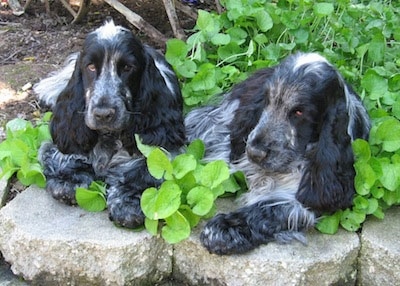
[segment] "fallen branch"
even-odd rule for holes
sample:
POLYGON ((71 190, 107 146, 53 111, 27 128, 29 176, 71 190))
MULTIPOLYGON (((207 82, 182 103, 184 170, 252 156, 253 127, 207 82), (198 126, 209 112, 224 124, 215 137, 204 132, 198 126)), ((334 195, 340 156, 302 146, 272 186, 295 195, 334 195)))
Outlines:
POLYGON ((174 4, 173 5, 172 0, 163 0, 164 6, 172 28, 174 34, 176 38, 180 39, 184 39, 187 37, 186 36, 184 32, 179 23, 174 4))

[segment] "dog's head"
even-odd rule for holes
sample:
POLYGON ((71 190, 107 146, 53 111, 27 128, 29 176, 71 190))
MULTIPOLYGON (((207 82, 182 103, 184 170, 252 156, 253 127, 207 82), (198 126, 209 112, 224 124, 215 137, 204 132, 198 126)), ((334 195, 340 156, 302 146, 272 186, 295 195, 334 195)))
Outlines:
POLYGON ((71 63, 75 65, 72 75, 67 85, 59 96, 54 108, 54 116, 51 127, 53 139, 63 153, 78 153, 87 152, 92 149, 97 139, 98 134, 107 133, 124 133, 123 136, 133 140, 133 133, 141 135, 144 144, 158 145, 170 149, 182 145, 184 141, 184 132, 182 110, 182 99, 178 82, 174 73, 161 54, 140 42, 131 31, 123 27, 114 25, 113 21, 108 21, 102 26, 89 34, 85 40, 82 50, 71 63))
POLYGON ((288 173, 299 169, 304 174, 296 197, 305 205, 318 210, 332 210, 350 205, 354 190, 353 181, 354 177, 353 158, 351 143, 355 138, 367 138, 370 126, 367 113, 360 100, 330 63, 326 59, 315 53, 308 54, 296 54, 289 57, 279 65, 256 74, 249 81, 258 82, 257 92, 240 96, 241 106, 238 110, 234 122, 235 126, 247 126, 247 132, 240 127, 230 135, 234 147, 231 159, 237 158, 241 152, 240 148, 244 149, 249 160, 269 172, 288 173), (253 119, 249 120, 251 112, 253 119))

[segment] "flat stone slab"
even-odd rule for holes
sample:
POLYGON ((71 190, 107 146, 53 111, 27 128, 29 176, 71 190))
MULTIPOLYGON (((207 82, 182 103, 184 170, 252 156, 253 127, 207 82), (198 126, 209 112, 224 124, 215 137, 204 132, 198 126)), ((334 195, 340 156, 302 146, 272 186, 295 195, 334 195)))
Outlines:
POLYGON ((390 208, 385 214, 385 218, 382 220, 371 218, 364 223, 361 238, 362 245, 359 257, 359 271, 358 275, 359 285, 370 286, 400 285, 400 206, 390 208))
POLYGON ((139 285, 158 282, 164 277, 168 277, 172 271, 172 246, 166 244, 159 238, 149 235, 146 231, 136 232, 116 227, 108 218, 106 212, 96 213, 87 212, 77 207, 70 207, 58 202, 42 189, 31 187, 21 193, 7 205, 0 210, 0 249, 6 261, 10 263, 13 272, 38 285, 139 285))
MULTIPOLYGON (((304 245, 299 242, 284 245, 273 242, 258 248, 246 254, 226 256, 211 254, 203 248, 199 240, 199 231, 198 227, 189 239, 176 245, 174 249, 174 278, 188 280, 191 285, 227 285, 231 286, 248 285, 330 285, 355 285, 357 273, 357 258, 360 247, 360 241, 357 234, 341 230, 336 235, 325 235, 313 230, 307 234, 308 245, 304 245)), ((224 205, 221 209, 227 209, 224 205)))

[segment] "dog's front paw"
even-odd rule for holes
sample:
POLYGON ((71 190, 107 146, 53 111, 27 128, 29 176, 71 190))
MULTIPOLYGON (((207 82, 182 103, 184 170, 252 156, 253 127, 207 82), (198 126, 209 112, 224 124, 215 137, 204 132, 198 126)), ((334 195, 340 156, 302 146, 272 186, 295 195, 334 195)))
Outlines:
POLYGON ((136 228, 142 226, 144 222, 145 217, 141 209, 140 204, 140 196, 131 195, 113 196, 109 195, 107 201, 108 209, 109 213, 109 217, 111 221, 120 226, 128 228, 136 228))
POLYGON ((253 241, 253 236, 247 223, 244 216, 240 213, 232 213, 228 214, 219 214, 209 221, 206 225, 200 236, 200 239, 203 245, 207 248, 209 252, 222 255, 242 253, 255 248, 256 246, 253 241))
MULTIPOLYGON (((75 195, 76 193, 75 188, 78 186, 74 183, 65 181, 58 179, 52 178, 48 178, 47 181, 46 186, 46 190, 51 194, 53 198, 64 203, 68 205, 76 205, 77 203, 75 195)), ((79 185, 83 187, 87 187, 87 185, 79 185)))

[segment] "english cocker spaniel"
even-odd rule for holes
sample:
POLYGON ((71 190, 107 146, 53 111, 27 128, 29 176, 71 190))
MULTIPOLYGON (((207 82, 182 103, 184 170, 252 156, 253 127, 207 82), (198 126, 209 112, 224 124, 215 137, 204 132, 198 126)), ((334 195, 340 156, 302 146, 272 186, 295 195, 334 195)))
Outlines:
POLYGON ((250 191, 241 197, 242 207, 227 214, 218 214, 207 223, 200 237, 202 243, 211 253, 222 254, 242 253, 273 240, 285 243, 295 239, 305 243, 304 231, 314 226, 319 215, 325 212, 331 212, 351 206, 354 192, 354 161, 351 142, 357 138, 368 138, 370 126, 369 117, 358 96, 345 81, 335 68, 323 57, 315 53, 298 53, 290 56, 277 66, 260 70, 243 82, 235 86, 217 107, 205 107, 193 111, 185 118, 186 132, 189 140, 200 138, 206 143, 206 156, 207 160, 222 159, 230 163, 233 170, 242 170, 247 178, 250 191))
POLYGON ((149 186, 157 186, 161 183, 148 173, 145 159, 138 151, 135 140, 135 134, 139 135, 144 144, 163 147, 172 153, 177 152, 185 144, 185 133, 182 109, 183 105, 179 84, 173 71, 162 55, 150 47, 142 43, 128 30, 109 21, 89 34, 85 40, 82 51, 73 55, 68 59, 65 67, 37 84, 34 89, 41 101, 52 107, 53 115, 50 126, 53 141, 44 143, 40 148, 39 155, 47 181, 46 189, 51 193, 53 197, 68 204, 76 204, 75 193, 76 187, 88 187, 93 180, 103 180, 107 185, 107 205, 110 219, 121 226, 132 228, 143 224, 144 216, 140 207, 140 198, 143 191, 149 186))

